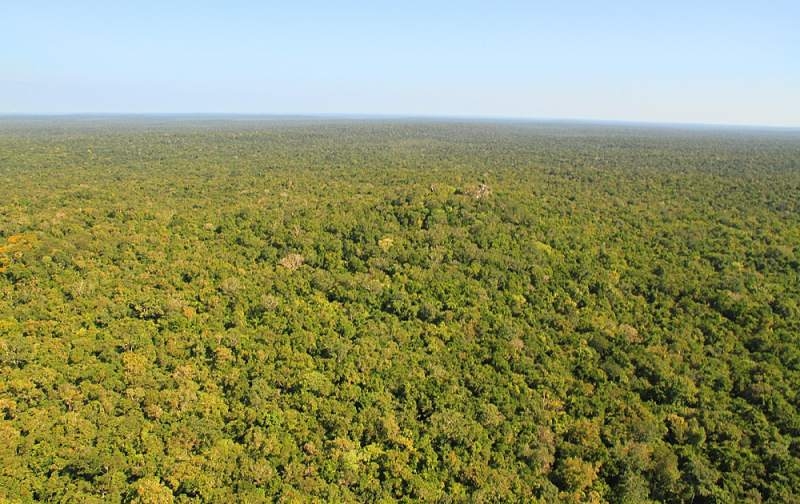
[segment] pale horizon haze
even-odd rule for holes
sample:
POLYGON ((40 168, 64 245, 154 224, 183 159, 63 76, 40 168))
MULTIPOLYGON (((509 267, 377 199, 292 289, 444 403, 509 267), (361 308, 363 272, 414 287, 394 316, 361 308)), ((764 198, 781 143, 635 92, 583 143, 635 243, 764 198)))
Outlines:
POLYGON ((0 114, 220 113, 225 114, 329 114, 568 119, 799 127, 800 123, 800 1, 551 2, 297 2, 50 2, 0 2, 0 114))

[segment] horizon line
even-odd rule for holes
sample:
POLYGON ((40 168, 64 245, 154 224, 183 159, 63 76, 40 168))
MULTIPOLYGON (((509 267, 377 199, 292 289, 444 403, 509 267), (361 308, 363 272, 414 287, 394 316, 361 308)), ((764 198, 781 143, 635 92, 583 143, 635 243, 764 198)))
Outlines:
POLYGON ((142 118, 150 117, 247 118, 320 119, 383 120, 387 119, 402 120, 480 121, 493 122, 560 123, 573 123, 603 125, 640 126, 740 129, 761 129, 795 131, 800 131, 800 125, 779 125, 750 123, 638 120, 571 117, 550 117, 455 114, 427 114, 381 113, 315 112, 303 113, 239 112, 149 112, 16 112, 12 113, 0 112, 0 119, 17 118, 35 118, 40 119, 137 117, 142 118))

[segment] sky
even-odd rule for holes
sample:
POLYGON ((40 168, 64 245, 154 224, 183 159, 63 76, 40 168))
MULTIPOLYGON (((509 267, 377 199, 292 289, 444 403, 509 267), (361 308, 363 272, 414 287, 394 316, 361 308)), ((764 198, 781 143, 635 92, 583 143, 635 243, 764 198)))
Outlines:
POLYGON ((785 126, 800 127, 800 1, 675 0, 669 1, 392 1, 339 2, 263 1, 74 1, 0 0, 0 114, 144 113, 342 114, 530 118, 785 126))

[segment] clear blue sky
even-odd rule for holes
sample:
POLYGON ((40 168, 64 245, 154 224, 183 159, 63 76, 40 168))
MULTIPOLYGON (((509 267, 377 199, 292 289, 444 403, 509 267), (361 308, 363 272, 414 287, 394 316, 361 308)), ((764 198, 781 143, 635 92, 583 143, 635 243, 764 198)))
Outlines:
POLYGON ((244 1, 68 1, 4 0, 0 2, 0 113, 145 113, 200 112, 294 114, 332 113, 566 118, 800 126, 800 1, 537 1, 248 2, 244 1))

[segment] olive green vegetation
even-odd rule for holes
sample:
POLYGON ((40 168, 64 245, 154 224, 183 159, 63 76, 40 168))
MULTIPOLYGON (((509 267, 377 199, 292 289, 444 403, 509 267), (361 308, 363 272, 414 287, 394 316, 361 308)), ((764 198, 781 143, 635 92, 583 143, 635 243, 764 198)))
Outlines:
POLYGON ((277 120, 196 118, 6 119, 0 129, 0 500, 78 502, 436 501, 441 502, 799 502, 800 482, 800 132, 724 130, 499 122, 277 120))

